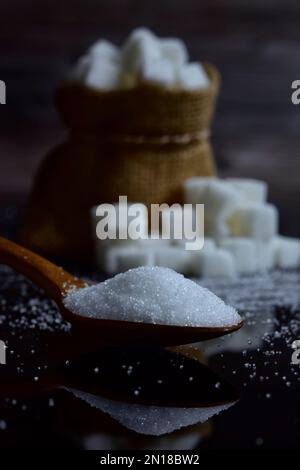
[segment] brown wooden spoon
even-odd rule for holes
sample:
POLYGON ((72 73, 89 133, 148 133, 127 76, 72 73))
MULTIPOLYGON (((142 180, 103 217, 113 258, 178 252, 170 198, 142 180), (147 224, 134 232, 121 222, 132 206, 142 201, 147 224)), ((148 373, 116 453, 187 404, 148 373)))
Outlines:
POLYGON ((187 344, 212 339, 237 331, 243 326, 243 321, 229 327, 198 327, 157 324, 102 319, 86 317, 73 313, 64 306, 63 300, 70 288, 83 288, 88 284, 85 280, 76 278, 61 268, 42 257, 0 236, 0 263, 8 265, 31 280, 34 284, 43 289, 48 296, 55 301, 64 319, 72 325, 72 332, 77 333, 82 337, 84 335, 90 344, 106 342, 110 344, 134 344, 167 346, 187 344))

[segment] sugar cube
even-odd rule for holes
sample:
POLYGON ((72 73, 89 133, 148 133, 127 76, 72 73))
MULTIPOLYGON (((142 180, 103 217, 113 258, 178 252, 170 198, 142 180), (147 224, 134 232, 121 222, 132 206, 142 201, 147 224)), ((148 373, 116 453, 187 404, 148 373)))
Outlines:
POLYGON ((154 60, 145 57, 141 67, 139 77, 142 82, 147 82, 163 86, 172 86, 175 84, 176 78, 174 65, 167 59, 161 58, 154 60))
POLYGON ((120 51, 118 47, 117 47, 109 41, 105 40, 99 40, 91 46, 88 52, 91 57, 92 60, 95 61, 100 59, 104 59, 110 61, 116 62, 120 60, 120 51))
POLYGON ((266 182, 261 180, 240 178, 228 178, 227 181, 236 189, 240 191, 243 198, 245 202, 254 203, 265 203, 267 198, 267 193, 268 187, 266 182))
MULTIPOLYGON (((204 237, 204 244, 202 249, 206 249, 211 250, 216 248, 216 243, 214 239, 208 237, 204 237)), ((173 240, 173 244, 177 246, 179 246, 185 249, 185 244, 190 242, 190 240, 188 240, 184 238, 185 239, 179 240, 173 240)))
POLYGON ((167 267, 172 269, 180 273, 185 274, 189 274, 191 271, 192 251, 187 251, 179 247, 171 246, 163 249, 155 250, 154 253, 154 264, 157 266, 167 267))
POLYGON ((143 239, 137 240, 137 246, 138 246, 143 249, 150 250, 163 249, 170 246, 170 240, 159 238, 160 234, 156 234, 158 238, 151 238, 149 234, 149 238, 145 238, 143 239))
POLYGON ((193 177, 185 180, 183 189, 184 191, 184 202, 189 204, 204 203, 204 195, 207 188, 211 181, 217 181, 216 177, 193 177))
POLYGON ((276 266, 282 269, 296 268, 300 266, 300 240, 298 239, 280 236, 277 236, 275 242, 275 260, 276 266))
POLYGON ((149 250, 143 250, 131 243, 132 244, 107 244, 103 250, 98 250, 96 257, 97 267, 101 270, 109 274, 113 274, 136 267, 143 266, 152 266, 154 263, 153 251, 149 250))
POLYGON ((250 239, 246 238, 231 237, 227 237, 220 240, 218 245, 225 250, 227 250, 231 253, 235 260, 237 271, 241 274, 251 274, 255 273, 258 269, 257 254, 256 245, 254 241, 250 239))
POLYGON ((117 249, 110 255, 115 257, 115 272, 122 272, 135 268, 142 266, 154 266, 154 259, 153 252, 146 250, 140 249, 133 247, 127 247, 123 248, 117 249))
POLYGON ((140 73, 144 63, 155 61, 161 58, 161 53, 159 41, 152 32, 144 28, 140 28, 133 31, 123 47, 121 61, 123 70, 130 75, 134 75, 140 73))
POLYGON ((252 238, 263 241, 268 241, 276 235, 278 231, 278 211, 276 207, 270 204, 252 204, 247 205, 245 204, 236 209, 228 219, 227 224, 232 235, 242 237, 252 238))
POLYGON ((160 42, 161 53, 163 57, 169 60, 176 65, 181 66, 188 61, 188 52, 184 42, 179 39, 173 38, 167 38, 165 39, 161 39, 160 42))
POLYGON ((275 241, 276 237, 267 242, 260 241, 256 241, 257 258, 258 270, 264 272, 264 271, 268 271, 274 268, 275 264, 276 245, 275 241))
POLYGON ((207 75, 203 67, 200 63, 189 63, 182 66, 178 68, 177 73, 177 82, 180 87, 184 89, 191 90, 200 89, 205 88, 209 86, 209 80, 207 75))
POLYGON ((202 250, 197 253, 193 253, 193 274, 197 276, 204 277, 217 277, 232 278, 237 275, 237 271, 235 261, 231 253, 223 249, 217 249, 213 250, 202 250))
POLYGON ((96 206, 91 209, 92 218, 98 238, 104 238, 105 235, 111 240, 116 239, 127 240, 125 239, 137 240, 141 238, 147 238, 148 234, 148 212, 146 206, 141 203, 120 202, 120 203, 96 206))
POLYGON ((216 238, 227 236, 229 232, 226 221, 238 206, 239 202, 239 193, 223 181, 212 180, 209 183, 203 195, 204 208, 205 214, 205 233, 209 236, 216 238))
POLYGON ((96 61, 92 63, 86 75, 85 80, 85 84, 90 87, 100 90, 109 90, 118 88, 120 84, 120 69, 119 65, 104 59, 96 61))

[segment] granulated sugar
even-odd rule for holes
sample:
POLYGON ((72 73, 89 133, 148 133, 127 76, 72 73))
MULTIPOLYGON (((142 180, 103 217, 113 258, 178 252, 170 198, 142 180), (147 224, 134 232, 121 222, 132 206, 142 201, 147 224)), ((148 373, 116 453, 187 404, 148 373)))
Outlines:
POLYGON ((30 330, 54 332, 69 332, 70 326, 62 317, 55 303, 50 299, 38 288, 22 275, 3 265, 0 265, 0 326, 5 326, 9 327, 11 334, 18 331, 30 330))
POLYGON ((74 313, 84 316, 97 318, 161 324, 209 327, 225 327, 237 324, 242 320, 234 308, 227 305, 219 298, 208 290, 170 269, 159 267, 140 267, 120 274, 102 283, 89 287, 70 291, 64 299, 65 306, 74 313))

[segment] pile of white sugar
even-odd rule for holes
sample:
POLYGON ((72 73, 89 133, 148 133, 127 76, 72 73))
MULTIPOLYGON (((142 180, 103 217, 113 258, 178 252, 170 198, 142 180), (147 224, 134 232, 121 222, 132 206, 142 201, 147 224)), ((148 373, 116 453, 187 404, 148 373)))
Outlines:
POLYGON ((64 300, 64 306, 76 314, 88 317, 158 324, 210 327, 225 327, 238 324, 242 319, 234 308, 225 304, 221 299, 207 289, 201 286, 170 269, 162 267, 140 267, 117 275, 114 277, 96 285, 69 291, 64 300))

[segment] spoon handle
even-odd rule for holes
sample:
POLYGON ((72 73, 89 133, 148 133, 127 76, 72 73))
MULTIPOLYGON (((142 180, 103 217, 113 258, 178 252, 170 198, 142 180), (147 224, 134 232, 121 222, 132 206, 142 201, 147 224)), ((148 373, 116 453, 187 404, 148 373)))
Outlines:
POLYGON ((76 285, 78 282, 73 276, 59 267, 42 257, 23 247, 4 238, 0 237, 0 263, 7 265, 29 278, 32 282, 42 289, 54 300, 58 303, 61 303, 62 296, 70 287, 76 285))

